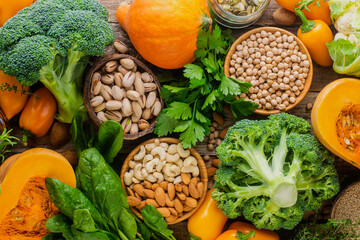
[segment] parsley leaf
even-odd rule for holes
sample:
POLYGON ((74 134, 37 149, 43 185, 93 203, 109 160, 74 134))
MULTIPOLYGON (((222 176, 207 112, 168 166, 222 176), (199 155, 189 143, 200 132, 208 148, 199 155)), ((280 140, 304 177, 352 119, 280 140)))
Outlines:
POLYGON ((186 64, 184 68, 184 76, 190 79, 194 79, 201 80, 203 77, 204 71, 202 67, 194 64, 186 64))
POLYGON ((244 116, 248 116, 250 115, 255 111, 258 106, 258 105, 253 102, 249 101, 244 101, 244 99, 239 99, 230 103, 230 107, 235 118, 235 119, 240 120, 244 116))
POLYGON ((185 148, 189 148, 193 145, 196 145, 197 141, 203 141, 205 137, 206 129, 202 126, 193 120, 192 120, 190 125, 187 128, 181 135, 180 133, 180 138, 179 138, 182 142, 183 147, 185 148))
POLYGON ((154 133, 161 137, 172 133, 177 125, 178 123, 178 121, 167 116, 167 111, 165 108, 159 115, 157 118, 157 126, 154 131, 154 133))
POLYGON ((189 104, 188 103, 178 102, 172 102, 166 113, 167 116, 174 119, 179 119, 186 120, 192 117, 192 110, 189 104))

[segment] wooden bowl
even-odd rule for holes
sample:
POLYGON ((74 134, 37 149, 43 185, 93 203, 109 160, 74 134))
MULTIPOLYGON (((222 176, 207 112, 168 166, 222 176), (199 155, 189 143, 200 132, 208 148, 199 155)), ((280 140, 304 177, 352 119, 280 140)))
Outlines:
MULTIPOLYGON (((203 195, 199 198, 198 203, 198 205, 192 210, 188 212, 184 213, 184 215, 173 222, 169 222, 168 224, 175 224, 180 222, 188 218, 200 207, 204 200, 207 192, 208 184, 208 180, 207 169, 203 160, 201 156, 194 148, 190 148, 190 155, 196 158, 200 172, 200 178, 201 180, 204 184, 204 191, 203 195)), ((122 186, 123 186, 125 190, 126 188, 124 181, 124 175, 129 169, 129 163, 139 151, 141 146, 144 145, 155 142, 156 138, 154 138, 144 142, 136 147, 127 157, 124 162, 121 170, 120 177, 122 181, 122 186)), ((169 144, 177 144, 181 142, 177 139, 173 138, 158 138, 161 144, 161 142, 165 142, 169 144)), ((137 208, 131 207, 131 209, 134 213, 137 216, 142 219, 140 212, 137 208)))
MULTIPOLYGON (((351 194, 352 191, 356 188, 360 188, 360 181, 356 181, 358 182, 355 182, 346 187, 343 191, 339 193, 334 202, 331 211, 331 219, 337 219, 337 215, 336 215, 338 206, 339 207, 341 207, 341 205, 339 205, 342 199, 343 198, 348 196, 345 195, 351 194)), ((359 195, 360 190, 355 192, 357 193, 354 195, 349 196, 352 202, 351 206, 353 209, 357 214, 358 215, 360 215, 359 211, 356 209, 359 209, 360 205, 360 204, 359 195), (359 204, 359 205, 353 205, 355 201, 356 202, 359 204)), ((353 218, 356 218, 356 220, 358 220, 357 217, 353 216, 353 218)), ((341 219, 343 218, 339 219, 337 220, 343 220, 341 219)), ((355 220, 355 219, 351 219, 351 220, 355 220)), ((349 212, 348 212, 349 214, 351 213, 349 212)))
MULTIPOLYGON (((94 64, 86 76, 86 80, 84 88, 84 98, 85 106, 93 122, 98 126, 100 126, 101 122, 97 117, 90 103, 91 97, 91 85, 93 74, 96 72, 102 71, 102 69, 106 63, 112 60, 119 60, 123 58, 129 58, 133 60, 137 65, 138 70, 142 72, 148 72, 152 76, 153 80, 157 87, 157 91, 161 104, 162 109, 164 106, 163 100, 160 95, 161 87, 159 82, 153 72, 143 63, 136 58, 132 56, 124 54, 115 54, 108 57, 103 58, 94 64)), ((156 122, 156 117, 149 120, 150 127, 136 134, 124 134, 124 140, 134 140, 147 134, 153 132, 156 122)))
POLYGON ((311 57, 307 49, 303 43, 296 36, 290 32, 280 28, 272 27, 260 27, 262 28, 257 28, 247 32, 239 37, 233 44, 229 50, 224 63, 224 69, 225 75, 229 77, 230 75, 229 68, 230 70, 230 61, 232 57, 236 50, 237 45, 238 45, 252 35, 260 32, 263 30, 267 32, 273 32, 279 31, 282 35, 286 34, 289 36, 293 36, 297 42, 300 48, 301 52, 306 54, 308 58, 310 64, 310 68, 307 79, 306 79, 304 88, 301 92, 299 96, 296 97, 296 102, 288 105, 284 111, 276 110, 255 109, 255 113, 263 115, 268 115, 275 114, 290 110, 300 103, 303 99, 309 90, 312 82, 313 76, 313 65, 311 57))

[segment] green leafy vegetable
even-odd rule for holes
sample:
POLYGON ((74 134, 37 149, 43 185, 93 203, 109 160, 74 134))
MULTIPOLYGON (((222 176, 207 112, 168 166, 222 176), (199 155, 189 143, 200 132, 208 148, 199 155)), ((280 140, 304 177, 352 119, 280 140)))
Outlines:
POLYGON ((107 162, 112 164, 113 160, 121 149, 122 148, 123 140, 123 130, 121 124, 117 122, 111 120, 109 121, 103 122, 100 126, 98 134, 98 140, 95 146, 100 152, 106 161, 107 162))
POLYGON ((19 139, 15 137, 10 135, 10 134, 12 130, 11 128, 8 132, 7 129, 4 129, 0 136, 0 158, 2 162, 5 160, 5 154, 10 152, 10 150, 5 149, 9 146, 13 146, 18 143, 14 142, 16 141, 19 141, 19 139))
POLYGON ((177 81, 168 73, 160 75, 163 83, 167 77, 171 81, 171 85, 163 85, 161 94, 168 107, 164 109, 158 117, 155 129, 155 133, 160 136, 165 136, 174 132, 180 133, 180 139, 184 148, 190 147, 198 142, 203 140, 206 135, 208 135, 211 124, 211 111, 216 111, 222 113, 224 104, 229 104, 236 118, 240 119, 251 114, 256 109, 257 105, 252 102, 247 102, 242 99, 237 99, 237 96, 244 92, 247 92, 251 85, 250 83, 244 82, 225 76, 223 66, 226 53, 233 41, 230 30, 222 31, 216 24, 212 31, 203 29, 199 30, 197 42, 197 50, 195 51, 196 61, 192 64, 185 65, 182 78, 177 81))
POLYGON ((159 239, 175 239, 172 235, 173 231, 169 229, 168 230, 168 226, 166 222, 162 216, 156 209, 154 206, 150 205, 146 205, 143 209, 141 213, 142 216, 145 223, 148 227, 152 229, 157 236, 163 236, 163 237, 159 239))
POLYGON ((98 230, 94 221, 90 213, 87 209, 80 209, 74 211, 74 217, 73 221, 74 225, 75 228, 84 232, 94 232, 98 231, 98 230))
POLYGON ((255 237, 256 233, 255 231, 250 231, 249 233, 245 234, 241 233, 243 232, 238 231, 236 235, 236 238, 240 240, 249 240, 249 238, 251 238, 255 237))
POLYGON ((305 210, 315 210, 319 208, 324 200, 332 198, 339 191, 339 185, 336 171, 333 165, 333 156, 310 134, 311 130, 310 124, 306 120, 286 113, 270 115, 269 120, 242 120, 230 127, 224 141, 217 148, 217 154, 221 162, 215 177, 214 191, 212 196, 222 211, 230 218, 235 218, 242 215, 257 227, 273 230, 283 228, 292 230, 301 220, 305 210))

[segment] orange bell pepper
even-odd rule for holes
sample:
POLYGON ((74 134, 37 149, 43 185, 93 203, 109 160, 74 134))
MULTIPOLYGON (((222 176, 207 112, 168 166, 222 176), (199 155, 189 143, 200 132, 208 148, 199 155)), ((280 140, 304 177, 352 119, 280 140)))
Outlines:
POLYGON ((188 223, 188 230, 190 234, 190 239, 214 240, 219 236, 228 218, 217 206, 215 201, 212 199, 211 194, 214 189, 211 189, 207 194, 203 203, 197 211, 189 218, 188 223))
POLYGON ((32 0, 17 0, 13 1, 5 0, 0 0, 0 27, 3 26, 6 21, 17 14, 17 12, 24 8, 29 6, 34 2, 36 1, 32 0))
POLYGON ((0 107, 4 114, 7 120, 10 120, 14 116, 20 112, 24 107, 28 98, 28 94, 29 88, 22 85, 17 81, 15 77, 9 76, 0 71, 0 107), (11 90, 8 88, 12 88, 11 90))
POLYGON ((57 108, 57 104, 55 99, 49 90, 44 87, 35 92, 30 98, 22 112, 19 122, 20 127, 24 130, 23 141, 26 146, 27 137, 31 134, 35 135, 37 137, 42 137, 47 133, 51 126, 54 120, 54 116, 56 112, 57 108))

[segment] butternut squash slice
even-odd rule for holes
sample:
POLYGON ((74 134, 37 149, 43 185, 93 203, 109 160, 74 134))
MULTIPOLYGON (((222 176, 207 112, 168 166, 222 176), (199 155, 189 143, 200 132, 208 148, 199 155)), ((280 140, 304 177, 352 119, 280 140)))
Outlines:
POLYGON ((48 218, 58 213, 58 210, 52 202, 45 185, 45 178, 49 177, 57 179, 73 187, 76 187, 76 181, 75 174, 71 165, 62 155, 52 150, 40 148, 36 148, 26 151, 21 154, 17 154, 7 159, 0 167, 0 239, 5 240, 31 240, 40 239, 48 232, 45 227, 45 223, 48 218))
POLYGON ((358 131, 360 116, 360 80, 352 78, 342 78, 344 79, 339 79, 327 85, 319 94, 316 99, 312 110, 311 117, 312 126, 316 136, 323 145, 333 153, 344 160, 359 168, 360 168, 360 153, 357 149, 360 147, 357 143, 360 138, 360 131, 358 131), (349 131, 355 130, 359 133, 355 135, 349 131), (353 139, 349 138, 348 135, 352 135, 353 139))

